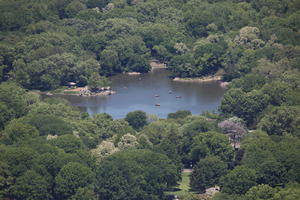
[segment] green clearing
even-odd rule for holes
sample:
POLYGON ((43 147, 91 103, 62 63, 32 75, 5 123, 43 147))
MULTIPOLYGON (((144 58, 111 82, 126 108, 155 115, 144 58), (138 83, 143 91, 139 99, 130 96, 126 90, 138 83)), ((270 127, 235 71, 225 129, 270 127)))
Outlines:
POLYGON ((171 192, 166 192, 166 195, 176 195, 179 199, 184 200, 193 200, 200 199, 198 195, 194 192, 190 191, 190 178, 191 172, 182 172, 182 178, 180 182, 178 183, 179 185, 173 189, 175 190, 171 192))

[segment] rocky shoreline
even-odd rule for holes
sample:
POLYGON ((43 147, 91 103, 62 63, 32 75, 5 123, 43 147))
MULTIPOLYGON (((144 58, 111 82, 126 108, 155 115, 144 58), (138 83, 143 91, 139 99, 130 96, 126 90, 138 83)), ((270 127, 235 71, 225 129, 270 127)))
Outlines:
POLYGON ((225 88, 223 89, 227 89, 230 84, 230 82, 222 81, 223 77, 221 76, 206 76, 208 77, 194 78, 182 78, 176 77, 172 80, 174 81, 181 82, 207 82, 216 81, 220 83, 220 87, 225 88))
POLYGON ((127 72, 128 75, 140 75, 142 73, 138 72, 127 72))
POLYGON ((88 87, 84 87, 83 89, 82 87, 78 94, 76 94, 74 95, 81 96, 108 96, 116 93, 116 92, 110 89, 106 89, 97 91, 98 92, 92 92, 91 89, 90 91, 88 87))
POLYGON ((207 77, 193 78, 182 78, 176 77, 172 80, 174 81, 183 82, 204 82, 217 81, 221 81, 223 77, 221 76, 205 76, 207 77))
POLYGON ((59 95, 66 95, 81 96, 85 97, 92 96, 108 96, 116 93, 116 92, 110 89, 104 90, 100 90, 96 92, 93 92, 88 89, 88 87, 79 87, 77 88, 71 89, 67 89, 61 92, 53 92, 47 91, 49 92, 37 91, 30 91, 33 93, 40 94, 48 96, 59 95))
POLYGON ((151 59, 153 60, 150 60, 151 71, 152 71, 156 69, 166 69, 167 67, 168 66, 164 63, 162 63, 155 59, 151 59))
POLYGON ((99 90, 95 92, 96 91, 92 91, 87 87, 79 87, 77 88, 64 90, 62 93, 58 93, 58 94, 67 95, 84 96, 107 96, 117 93, 109 88, 104 88, 99 90))

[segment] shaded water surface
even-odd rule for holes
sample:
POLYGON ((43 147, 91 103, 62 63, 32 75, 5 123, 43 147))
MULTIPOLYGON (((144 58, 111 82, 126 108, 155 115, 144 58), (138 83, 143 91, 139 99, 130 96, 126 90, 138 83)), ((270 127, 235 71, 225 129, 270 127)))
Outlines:
POLYGON ((152 72, 139 75, 134 75, 120 74, 111 78, 112 82, 112 87, 116 94, 109 96, 96 96, 92 97, 70 96, 60 96, 70 101, 73 106, 77 106, 81 110, 87 112, 91 115, 105 112, 113 116, 113 118, 124 118, 129 111, 142 110, 150 114, 155 114, 162 118, 166 118, 167 114, 179 110, 189 110, 194 114, 199 114, 205 111, 216 111, 220 103, 222 97, 225 91, 222 87, 220 87, 218 82, 208 82, 204 83, 190 82, 174 82, 169 78, 170 72, 164 69, 157 69, 152 72), (159 104, 161 106, 155 106, 159 104))

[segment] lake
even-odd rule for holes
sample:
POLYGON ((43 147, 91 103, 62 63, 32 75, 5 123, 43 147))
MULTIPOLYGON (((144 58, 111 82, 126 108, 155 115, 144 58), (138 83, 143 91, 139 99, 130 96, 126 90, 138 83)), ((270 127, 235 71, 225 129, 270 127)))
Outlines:
POLYGON ((91 115, 105 112, 109 114, 114 118, 124 118, 129 111, 142 110, 150 114, 154 114, 162 118, 166 118, 168 113, 175 112, 178 110, 188 110, 195 114, 199 114, 205 111, 217 111, 219 104, 220 106, 221 99, 225 91, 218 82, 205 82, 201 83, 197 82, 177 82, 173 81, 169 78, 170 72, 165 69, 156 69, 153 71, 148 73, 137 75, 120 74, 112 77, 112 89, 117 93, 110 96, 99 96, 87 97, 67 95, 59 95, 62 97, 70 101, 71 105, 78 107, 82 111, 88 112, 91 115))

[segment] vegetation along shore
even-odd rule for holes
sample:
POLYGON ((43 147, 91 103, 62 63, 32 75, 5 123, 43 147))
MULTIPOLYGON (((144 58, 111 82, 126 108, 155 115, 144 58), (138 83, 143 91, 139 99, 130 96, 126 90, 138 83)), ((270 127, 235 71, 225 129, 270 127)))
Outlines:
MULTIPOLYGON (((0 199, 9 200, 166 200, 170 199, 191 200, 299 200, 300 192, 300 0, 49 0, 45 1, 21 0, 0 0, 0 199), (227 88, 221 100, 213 102, 219 109, 215 112, 206 112, 196 115, 185 109, 172 111, 163 119, 139 109, 140 103, 126 107, 134 109, 121 119, 115 119, 107 113, 88 114, 77 107, 72 107, 67 100, 53 97, 45 98, 31 91, 66 93, 87 96, 113 94, 110 77, 124 72, 146 73, 156 68, 167 68, 176 81, 218 81, 227 88)), ((166 104, 161 104, 162 94, 149 94, 150 109, 154 112, 163 112, 166 104)), ((178 86, 163 92, 179 105, 190 100, 174 94, 176 89, 183 91, 183 87, 178 86)), ((127 101, 149 97, 141 90, 141 96, 131 97, 127 101)), ((195 105, 201 100, 211 102, 210 96, 191 101, 195 105)), ((125 107, 121 104, 114 106, 114 112, 118 113, 125 107)), ((160 86, 153 82, 143 89, 160 86)), ((199 89, 191 94, 207 91, 199 89)), ((142 85, 137 79, 134 86, 142 85)), ((125 84, 122 93, 128 91, 125 84)), ((90 107, 97 105, 96 101, 91 103, 90 107)))

